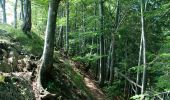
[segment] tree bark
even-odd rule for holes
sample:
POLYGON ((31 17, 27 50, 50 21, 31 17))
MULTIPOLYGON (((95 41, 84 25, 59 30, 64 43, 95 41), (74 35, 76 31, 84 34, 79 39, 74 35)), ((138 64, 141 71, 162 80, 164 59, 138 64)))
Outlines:
POLYGON ((24 19, 23 23, 22 30, 24 33, 27 33, 31 31, 32 24, 31 19, 31 0, 25 0, 24 3, 24 19))
POLYGON ((103 5, 104 7, 103 2, 104 4, 103 0, 99 0, 99 9, 100 23, 100 58, 101 56, 100 61, 100 65, 99 70, 100 68, 99 73, 99 84, 102 88, 104 84, 104 56, 103 58, 104 54, 104 41, 103 30, 103 25, 104 27, 103 23, 104 25, 103 20, 104 22, 103 18, 104 20, 103 13, 104 8, 103 5))
POLYGON ((20 0, 20 4, 21 8, 20 11, 21 9, 20 14, 20 19, 22 19, 23 21, 24 17, 23 6, 23 0, 20 0))
POLYGON ((142 82, 141 94, 144 94, 145 84, 146 70, 146 54, 145 41, 145 36, 144 25, 144 21, 143 8, 143 0, 141 0, 141 32, 143 43, 142 47, 143 45, 143 69, 142 82))
POLYGON ((7 23, 6 12, 6 0, 1 0, 0 3, 2 8, 3 16, 3 23, 7 23))
POLYGON ((56 23, 57 11, 59 4, 60 0, 50 0, 49 3, 48 19, 47 24, 45 36, 44 48, 42 57, 42 61, 40 66, 38 80, 37 79, 39 86, 38 86, 41 90, 42 86, 42 82, 48 78, 49 78, 51 72, 53 68, 53 61, 54 45, 55 35, 56 23))
POLYGON ((68 36, 69 32, 69 0, 68 0, 66 4, 66 50, 65 48, 66 52, 67 53, 68 53, 69 47, 69 40, 68 36))
POLYGON ((14 28, 17 28, 17 4, 18 0, 15 0, 14 9, 14 28))

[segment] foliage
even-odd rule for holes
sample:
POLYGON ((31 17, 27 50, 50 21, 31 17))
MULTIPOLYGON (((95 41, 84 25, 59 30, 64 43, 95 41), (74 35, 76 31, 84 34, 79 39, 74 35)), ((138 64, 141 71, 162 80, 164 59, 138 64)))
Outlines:
MULTIPOLYGON (((136 95, 130 98, 130 99, 135 100, 143 100, 145 95, 143 94, 139 95, 136 95)), ((146 100, 147 100, 147 99, 146 98, 146 100)))
POLYGON ((107 99, 110 100, 111 100, 115 97, 120 95, 119 87, 120 88, 119 86, 120 82, 121 81, 116 81, 112 84, 104 87, 103 89, 105 92, 107 96, 107 99))
POLYGON ((1 75, 0 76, 0 83, 3 82, 4 82, 5 78, 5 76, 1 75))
POLYGON ((77 56, 73 58, 73 60, 78 61, 85 63, 93 63, 97 61, 100 57, 99 55, 95 54, 89 54, 91 53, 87 54, 86 55, 82 57, 83 56, 77 56))
MULTIPOLYGON (((141 78, 143 70, 143 65, 138 66, 140 44, 141 32, 140 5, 140 1, 134 0, 118 0, 120 7, 118 12, 117 0, 103 0, 104 6, 104 16, 103 14, 104 22, 103 31, 102 33, 104 37, 104 55, 99 56, 101 47, 100 46, 100 34, 101 36, 100 27, 99 4, 99 0, 62 0, 59 7, 58 11, 56 35, 56 39, 59 40, 62 36, 63 40, 59 42, 63 43, 61 50, 65 50, 66 42, 66 25, 67 27, 66 18, 66 10, 70 10, 69 11, 69 30, 68 34, 69 42, 69 50, 68 54, 74 61, 78 61, 84 64, 91 64, 92 68, 91 69, 93 73, 98 72, 99 64, 99 60, 102 56, 105 60, 105 65, 104 69, 105 71, 112 60, 113 62, 113 67, 118 67, 120 71, 135 82, 136 80, 137 69, 139 69, 141 78), (114 43, 113 53, 112 54, 110 47, 113 39, 114 43), (71 8, 67 9, 66 4, 68 1, 71 8), (64 31, 60 31, 62 25, 64 31), (118 24, 118 27, 115 25, 118 24), (113 56, 112 58, 109 56, 113 56)), ((145 99, 153 99, 155 95, 160 93, 165 92, 170 90, 170 49, 170 4, 169 0, 142 0, 145 2, 143 6, 144 8, 144 21, 146 44, 146 59, 147 63, 146 88, 146 93, 143 95, 133 95, 136 93, 128 91, 133 91, 132 86, 125 82, 125 79, 117 75, 113 75, 114 79, 113 83, 105 86, 103 89, 107 95, 109 99, 113 99, 115 95, 116 96, 120 96, 124 95, 124 89, 128 96, 132 96, 131 99, 138 100, 145 97, 145 99), (127 88, 131 90, 126 90, 127 88)), ((48 0, 32 0, 32 34, 32 38, 29 38, 26 34, 22 33, 19 29, 15 29, 8 25, 4 25, 0 24, 0 28, 7 31, 13 39, 20 42, 22 46, 25 50, 38 55, 42 54, 43 39, 47 22, 48 4, 48 0)), ((88 95, 88 92, 84 84, 80 73, 75 73, 72 69, 71 65, 69 61, 66 61, 58 67, 63 71, 64 75, 70 80, 73 85, 81 89, 81 92, 88 95), (67 66, 62 68, 61 66, 67 66)), ((50 81, 46 83, 48 89, 52 91, 56 91, 60 84, 50 81)), ((54 54, 54 62, 60 62, 58 58, 59 54, 54 54)), ((129 99, 125 95, 122 99, 129 99)), ((62 79, 64 78, 59 76, 58 80, 62 79)), ((59 41, 55 41, 57 46, 59 41)), ((21 25, 22 21, 17 22, 21 25)), ((105 74, 110 74, 109 70, 107 73, 105 74)), ((3 82, 3 77, 0 78, 3 82)), ((100 73, 96 73, 97 76, 100 73)), ((60 85, 66 88, 64 85, 60 85)))

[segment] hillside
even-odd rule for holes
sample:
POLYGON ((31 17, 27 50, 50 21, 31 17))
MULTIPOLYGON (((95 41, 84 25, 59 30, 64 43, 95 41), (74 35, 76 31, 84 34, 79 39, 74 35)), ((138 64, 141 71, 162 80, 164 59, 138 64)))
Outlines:
MULTIPOLYGON (((31 39, 19 30, 13 28, 7 25, 1 25, 0 28, 0 32, 1 36, 0 45, 1 55, 0 74, 0 98, 4 100, 12 100, 10 99, 17 100, 23 99, 26 100, 33 100, 37 97, 35 90, 33 89, 36 75, 35 73, 39 63, 40 55, 38 51, 42 50, 41 44, 42 40, 37 37, 35 36, 37 35, 32 35, 32 39, 31 39), (7 61, 12 57, 13 57, 12 62, 7 61), (35 48, 34 46, 35 46, 39 45, 39 48, 35 48), (32 45, 30 44, 34 43, 36 45, 32 45), (32 51, 36 51, 37 52, 32 52, 32 51)), ((53 93, 57 94, 57 98, 59 99, 66 100, 70 99, 79 100, 93 100, 94 98, 89 89, 86 85, 83 78, 83 75, 80 74, 80 72, 76 71, 72 68, 76 67, 70 63, 69 59, 65 59, 60 53, 59 51, 56 51, 54 55, 54 71, 52 72, 54 76, 54 79, 47 80, 49 81, 45 83, 44 82, 46 89, 52 93, 53 93)))
POLYGON ((0 100, 83 100, 170 100, 170 15, 170 0, 0 0, 0 100))

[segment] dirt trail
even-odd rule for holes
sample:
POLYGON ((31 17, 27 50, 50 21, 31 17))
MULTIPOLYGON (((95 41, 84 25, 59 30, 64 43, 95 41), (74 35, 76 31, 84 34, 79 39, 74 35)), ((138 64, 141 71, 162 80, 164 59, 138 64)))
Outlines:
POLYGON ((88 77, 84 77, 84 82, 89 89, 92 94, 95 98, 97 100, 106 100, 105 97, 104 93, 102 92, 100 88, 96 85, 95 81, 91 79, 88 77))
POLYGON ((106 96, 105 95, 100 88, 96 83, 94 79, 89 76, 91 75, 87 75, 89 74, 82 71, 83 70, 78 69, 76 64, 74 63, 76 62, 70 61, 70 64, 75 67, 73 69, 75 70, 73 71, 80 72, 82 74, 84 81, 85 84, 91 93, 92 95, 95 99, 96 100, 106 100, 106 96))

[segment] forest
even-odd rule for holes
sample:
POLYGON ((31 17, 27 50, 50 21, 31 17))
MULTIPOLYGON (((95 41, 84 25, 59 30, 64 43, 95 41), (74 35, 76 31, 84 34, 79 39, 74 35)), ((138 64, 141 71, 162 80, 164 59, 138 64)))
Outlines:
POLYGON ((0 0, 0 100, 170 100, 170 0, 0 0))

